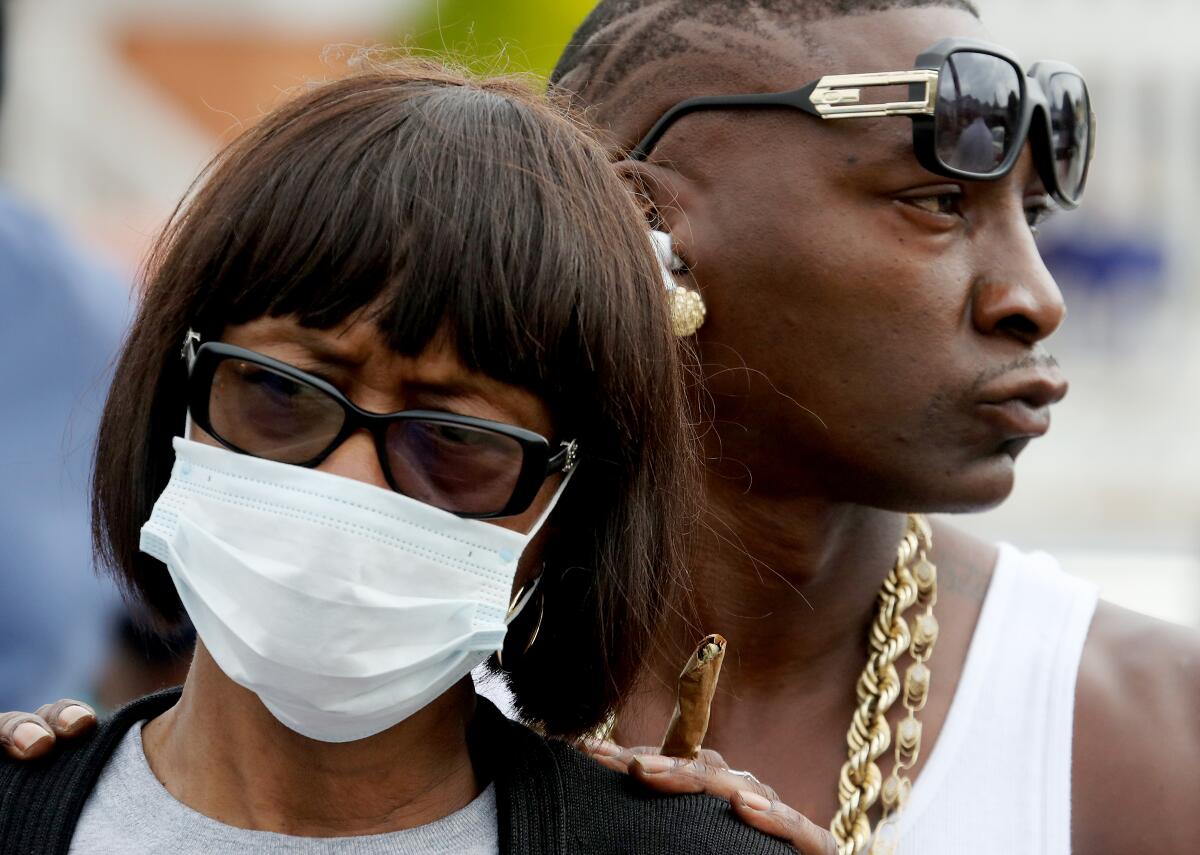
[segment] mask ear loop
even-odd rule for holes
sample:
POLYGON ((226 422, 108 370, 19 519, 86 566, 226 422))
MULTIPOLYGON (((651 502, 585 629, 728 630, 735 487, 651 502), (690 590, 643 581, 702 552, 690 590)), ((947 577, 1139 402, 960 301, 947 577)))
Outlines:
POLYGON ((563 479, 543 511, 525 536, 527 542, 533 539, 540 530, 558 503, 565 490, 578 468, 578 462, 574 462, 565 473, 563 479))

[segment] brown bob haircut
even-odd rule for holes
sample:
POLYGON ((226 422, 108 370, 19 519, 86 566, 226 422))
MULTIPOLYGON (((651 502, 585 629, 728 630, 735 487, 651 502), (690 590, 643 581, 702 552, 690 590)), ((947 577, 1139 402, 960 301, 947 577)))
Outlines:
POLYGON ((99 432, 95 463, 93 532, 98 557, 164 628, 185 616, 165 567, 138 549, 140 529, 168 481, 174 458, 171 439, 183 432, 188 374, 179 350, 188 328, 218 340, 224 328, 265 316, 288 316, 322 330, 364 314, 397 353, 418 356, 439 332, 447 332, 466 367, 532 391, 547 403, 559 435, 578 438, 582 462, 547 528, 543 579, 544 615, 536 643, 524 653, 536 600, 513 627, 504 664, 520 710, 531 723, 556 736, 577 736, 600 724, 631 688, 681 576, 684 556, 680 533, 695 520, 688 497, 697 495, 693 443, 686 421, 681 350, 670 331, 667 304, 641 216, 599 147, 576 122, 514 80, 472 80, 430 63, 407 58, 311 89, 262 119, 215 158, 165 229, 148 263, 138 315, 119 358, 99 432))

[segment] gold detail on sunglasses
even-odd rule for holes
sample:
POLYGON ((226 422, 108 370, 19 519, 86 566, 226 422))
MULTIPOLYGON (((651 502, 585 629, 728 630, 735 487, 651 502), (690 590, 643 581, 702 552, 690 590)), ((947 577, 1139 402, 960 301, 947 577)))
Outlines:
POLYGON ((809 97, 822 119, 847 118, 861 118, 912 115, 933 115, 936 101, 938 71, 930 69, 916 69, 911 71, 844 75, 828 75, 820 79, 809 97), (861 88, 893 86, 906 84, 925 84, 925 96, 922 100, 861 104, 861 88))

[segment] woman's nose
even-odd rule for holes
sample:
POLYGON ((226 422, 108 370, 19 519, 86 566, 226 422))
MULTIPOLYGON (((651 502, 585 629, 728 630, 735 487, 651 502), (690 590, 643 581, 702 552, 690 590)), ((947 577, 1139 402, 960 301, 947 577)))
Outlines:
POLYGON ((359 429, 333 451, 319 466, 320 470, 346 477, 386 489, 391 489, 381 467, 373 436, 366 429, 359 429))

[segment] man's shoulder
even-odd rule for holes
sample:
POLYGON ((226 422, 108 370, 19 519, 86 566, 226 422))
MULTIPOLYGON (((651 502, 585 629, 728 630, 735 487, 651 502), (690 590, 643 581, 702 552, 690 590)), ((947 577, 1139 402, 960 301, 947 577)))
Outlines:
POLYGON ((666 796, 649 792, 628 776, 609 770, 567 745, 554 742, 552 748, 562 774, 569 821, 570 850, 581 854, 617 851, 635 853, 695 853, 699 855, 737 853, 772 855, 796 855, 789 845, 760 833, 741 822, 725 800, 702 794, 666 796))
POLYGON ((1173 718, 1186 719, 1191 733, 1200 736, 1200 632, 1145 616, 1101 600, 1098 606, 1084 647, 1077 686, 1077 700, 1083 717, 1127 716, 1168 725, 1173 718))
POLYGON ((1084 649, 1077 680, 1073 765, 1076 850, 1099 853, 1135 851, 1192 852, 1200 835, 1200 736, 1200 633, 1156 620, 1104 602, 1098 606, 1084 649))

